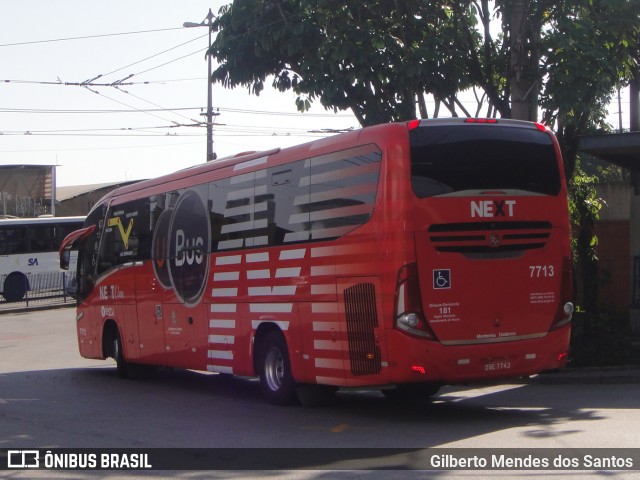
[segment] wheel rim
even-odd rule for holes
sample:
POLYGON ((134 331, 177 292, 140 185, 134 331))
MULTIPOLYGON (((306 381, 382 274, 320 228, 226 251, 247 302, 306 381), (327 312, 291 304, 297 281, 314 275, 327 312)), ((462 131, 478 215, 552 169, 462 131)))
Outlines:
POLYGON ((277 391, 281 388, 284 380, 284 359, 279 349, 272 347, 268 351, 265 357, 264 366, 264 374, 266 382, 270 390, 277 391))

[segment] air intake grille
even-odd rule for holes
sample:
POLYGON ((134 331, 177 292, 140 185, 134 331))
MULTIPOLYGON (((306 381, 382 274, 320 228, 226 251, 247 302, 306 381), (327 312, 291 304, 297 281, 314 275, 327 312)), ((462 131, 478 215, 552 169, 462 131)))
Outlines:
POLYGON ((381 370, 380 348, 376 343, 374 330, 378 325, 376 303, 375 288, 372 283, 362 283, 345 289, 344 294, 345 310, 351 371, 354 376, 378 374, 381 370))
POLYGON ((552 225, 548 222, 474 222, 470 223, 433 224, 428 230, 430 240, 436 250, 440 252, 453 252, 467 254, 489 254, 513 252, 518 252, 545 247, 550 236, 552 225))

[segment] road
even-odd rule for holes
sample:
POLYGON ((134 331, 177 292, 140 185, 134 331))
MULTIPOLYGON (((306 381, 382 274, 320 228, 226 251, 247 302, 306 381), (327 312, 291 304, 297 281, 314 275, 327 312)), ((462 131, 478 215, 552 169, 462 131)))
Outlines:
MULTIPOLYGON (((132 380, 117 379, 114 362, 82 359, 77 352, 73 308, 0 316, 0 448, 244 448, 355 447, 371 449, 394 448, 403 450, 382 464, 394 471, 378 472, 374 478, 485 478, 487 473, 446 471, 432 472, 400 471, 415 467, 424 448, 638 448, 640 427, 640 384, 578 385, 506 384, 489 386, 447 387, 429 404, 399 407, 389 402, 377 391, 340 391, 335 404, 318 408, 276 407, 262 400, 257 380, 186 371, 162 371, 155 377, 132 380)), ((249 478, 246 472, 229 471, 216 473, 155 472, 90 472, 100 478, 249 478)), ((11 471, 9 478, 86 478, 78 472, 11 471)), ((336 478, 327 471, 297 470, 279 473, 279 478, 314 479, 336 478)), ((544 472, 551 478, 585 478, 585 472, 544 472)), ((493 479, 531 476, 532 472, 490 472, 493 479)), ((373 472, 355 470, 341 473, 340 478, 357 478, 373 472)), ((616 472, 615 478, 632 479, 640 472, 616 472)), ((260 478, 273 476, 273 472, 253 472, 260 478)))

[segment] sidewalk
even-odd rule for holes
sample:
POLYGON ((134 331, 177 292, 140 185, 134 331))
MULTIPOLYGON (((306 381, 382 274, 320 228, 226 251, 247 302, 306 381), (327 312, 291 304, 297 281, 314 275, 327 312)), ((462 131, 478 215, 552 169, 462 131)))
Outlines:
POLYGON ((558 384, 629 384, 640 383, 640 366, 620 366, 618 367, 605 367, 565 368, 557 372, 540 374, 527 379, 527 383, 533 383, 549 385, 558 384))
POLYGON ((76 301, 68 297, 67 296, 66 303, 62 297, 55 297, 57 298, 45 299, 31 299, 28 303, 25 301, 10 303, 0 302, 0 319, 2 315, 14 313, 21 313, 51 309, 63 308, 67 307, 71 308, 76 306, 76 301))

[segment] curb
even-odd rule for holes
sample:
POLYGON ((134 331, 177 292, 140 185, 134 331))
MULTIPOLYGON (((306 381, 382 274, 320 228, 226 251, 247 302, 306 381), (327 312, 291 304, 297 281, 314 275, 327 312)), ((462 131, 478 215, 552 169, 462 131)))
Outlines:
POLYGON ((0 307, 0 316, 7 314, 15 314, 54 309, 69 308, 75 308, 76 306, 75 302, 68 302, 66 303, 45 304, 39 305, 35 305, 15 307, 15 308, 10 307, 4 308, 0 307))
POLYGON ((567 369, 552 373, 544 373, 531 377, 528 383, 548 385, 561 384, 635 384, 640 383, 640 367, 623 367, 610 367, 575 369, 567 369))

